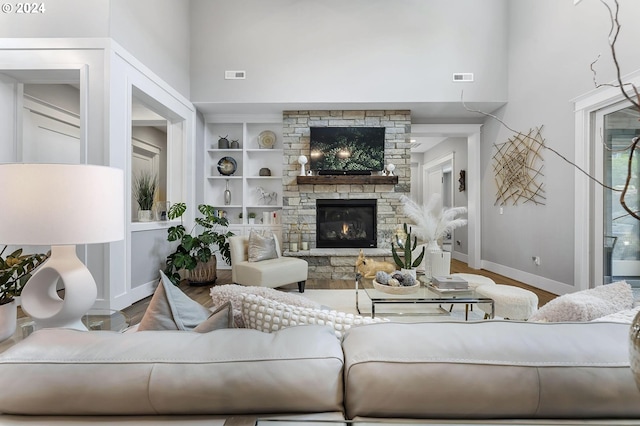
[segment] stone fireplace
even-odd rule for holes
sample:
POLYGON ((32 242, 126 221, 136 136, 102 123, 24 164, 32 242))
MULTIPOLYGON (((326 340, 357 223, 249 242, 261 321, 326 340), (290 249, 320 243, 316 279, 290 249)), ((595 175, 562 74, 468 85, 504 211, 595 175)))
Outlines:
POLYGON ((316 204, 316 248, 377 248, 377 224, 376 199, 357 199, 353 200, 317 199, 316 204))
POLYGON ((401 194, 410 195, 410 111, 384 110, 324 110, 319 111, 284 111, 283 116, 283 142, 284 146, 283 185, 283 249, 286 255, 302 257, 309 262, 309 278, 320 279, 354 279, 355 263, 361 248, 348 247, 324 248, 317 245, 317 200, 376 200, 375 223, 375 248, 362 248, 367 256, 382 260, 392 261, 390 241, 396 228, 407 220, 399 213, 400 204, 399 199, 401 194), (386 176, 315 176, 311 179, 298 179, 300 168, 297 158, 301 155, 310 156, 309 128, 323 126, 358 126, 385 127, 385 164, 392 163, 396 166, 393 179, 386 176), (307 242, 308 250, 296 252, 289 252, 289 244, 292 239, 307 242))

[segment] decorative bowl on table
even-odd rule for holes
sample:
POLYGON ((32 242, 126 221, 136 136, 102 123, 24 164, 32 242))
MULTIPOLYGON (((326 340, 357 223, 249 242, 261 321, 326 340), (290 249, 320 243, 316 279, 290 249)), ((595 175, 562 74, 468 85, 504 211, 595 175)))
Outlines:
POLYGON ((416 284, 409 286, 392 286, 381 284, 374 279, 372 282, 375 289, 382 292, 389 294, 410 294, 416 292, 420 286, 420 282, 416 280, 416 284))

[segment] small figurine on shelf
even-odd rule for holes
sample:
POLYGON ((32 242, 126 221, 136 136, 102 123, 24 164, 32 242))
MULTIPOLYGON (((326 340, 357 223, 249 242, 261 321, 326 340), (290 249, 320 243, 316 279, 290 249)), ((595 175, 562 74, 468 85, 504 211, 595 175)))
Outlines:
POLYGON ((388 172, 388 176, 394 176, 393 171, 394 171, 396 167, 393 163, 389 163, 386 168, 388 172))
POLYGON ((298 162, 301 166, 300 172, 300 176, 304 176, 306 175, 305 166, 307 164, 308 160, 306 156, 302 155, 301 154, 298 158, 298 162))
POLYGON ((239 141, 237 140, 232 140, 230 143, 230 148, 233 149, 238 149, 240 148, 239 141))
POLYGON ((257 187, 256 189, 259 195, 259 203, 265 205, 271 205, 272 203, 276 203, 277 205, 277 197, 278 193, 275 191, 270 192, 266 191, 261 187, 257 187))

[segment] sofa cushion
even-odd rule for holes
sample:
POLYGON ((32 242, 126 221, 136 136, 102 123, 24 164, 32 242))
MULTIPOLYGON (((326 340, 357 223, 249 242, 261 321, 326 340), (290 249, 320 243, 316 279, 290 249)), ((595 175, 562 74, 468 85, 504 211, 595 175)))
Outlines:
POLYGON ((339 341, 328 327, 310 326, 287 329, 271 334, 245 329, 228 329, 205 333, 169 331, 141 331, 136 333, 88 332, 65 329, 41 329, 0 355, 0 376, 6 385, 0 388, 0 412, 10 414, 45 415, 140 415, 305 413, 342 411, 343 395, 342 378, 343 356, 339 341))
POLYGON ((248 243, 248 262, 257 262, 265 260, 278 258, 276 247, 275 237, 270 229, 266 228, 259 231, 252 228, 250 231, 248 243))
POLYGON ((452 322, 404 324, 392 323, 367 325, 348 329, 343 340, 345 359, 345 401, 347 418, 360 417, 490 419, 504 418, 519 419, 545 418, 549 419, 572 418, 640 418, 640 394, 629 366, 628 343, 629 325, 613 323, 538 323, 507 321, 484 321, 466 323, 452 322))
POLYGON ((386 319, 365 317, 332 310, 314 309, 298 307, 281 303, 253 294, 242 294, 242 313, 245 327, 255 329, 269 333, 288 327, 303 325, 325 325, 330 327, 334 330, 336 337, 341 338, 346 330, 354 326, 388 321, 386 319))
POLYGON ((192 330, 200 332, 206 332, 214 329, 232 327, 233 320, 232 308, 230 304, 218 306, 214 313, 190 298, 171 282, 161 270, 161 278, 147 309, 138 327, 138 331, 151 330, 192 330))
POLYGON ((566 294, 552 300, 544 305, 530 317, 528 321, 547 322, 590 321, 620 311, 632 308, 633 304, 633 293, 630 285, 622 281, 578 292, 566 294))

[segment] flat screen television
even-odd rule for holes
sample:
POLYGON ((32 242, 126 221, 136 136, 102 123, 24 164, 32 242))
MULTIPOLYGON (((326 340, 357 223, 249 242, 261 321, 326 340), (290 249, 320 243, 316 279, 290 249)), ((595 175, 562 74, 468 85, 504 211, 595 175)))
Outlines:
POLYGON ((318 172, 342 174, 369 172, 376 172, 384 170, 384 157, 385 127, 310 127, 310 169, 318 172))

